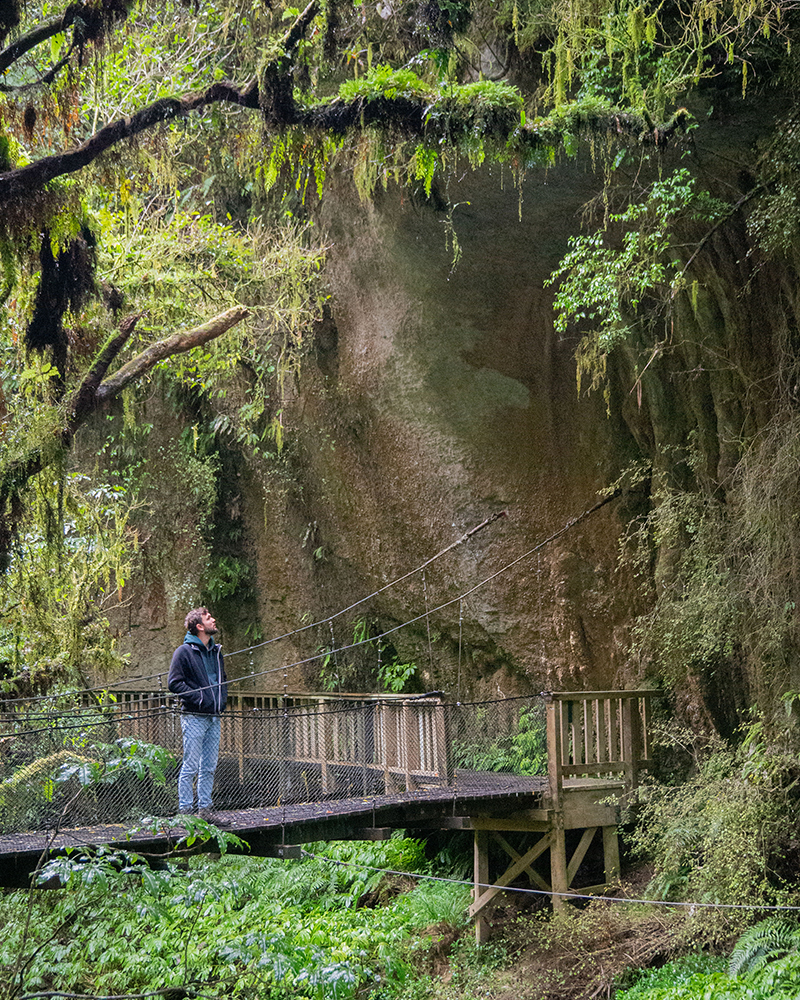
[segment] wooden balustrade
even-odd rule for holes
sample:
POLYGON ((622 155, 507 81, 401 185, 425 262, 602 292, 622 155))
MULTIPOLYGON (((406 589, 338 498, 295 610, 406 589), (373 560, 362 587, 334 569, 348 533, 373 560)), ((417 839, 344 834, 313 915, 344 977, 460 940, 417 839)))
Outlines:
MULTIPOLYGON (((324 794, 333 792, 344 769, 350 768, 349 782, 355 790, 362 783, 353 776, 357 768, 363 773, 363 790, 374 789, 382 782, 385 789, 413 788, 424 783, 451 784, 454 776, 450 713, 460 711, 439 697, 325 693, 233 693, 222 719, 220 756, 237 761, 240 783, 261 762, 278 764, 283 772, 294 764, 306 767, 303 780, 314 773, 324 794)), ((650 690, 561 692, 546 695, 549 789, 553 808, 561 810, 564 790, 602 779, 614 780, 629 789, 637 785, 640 769, 650 766, 650 690)), ((180 752, 182 743, 177 699, 167 691, 115 691, 112 701, 101 708, 119 736, 130 736, 180 752)), ((498 703, 499 709, 515 709, 514 700, 498 703)), ((87 701, 87 712, 99 706, 87 701)))
POLYGON ((563 692, 546 695, 547 712, 548 766, 551 796, 559 802, 564 786, 572 779, 621 775, 628 790, 638 783, 639 771, 651 765, 650 726, 651 698, 655 692, 645 690, 628 691, 563 692))
MULTIPOLYGON (((423 782, 447 783, 453 778, 445 701, 438 697, 410 698, 401 695, 277 694, 231 693, 222 720, 220 755, 238 760, 240 780, 244 780, 247 761, 276 761, 311 765, 320 769, 323 792, 333 790, 335 768, 357 767, 366 772, 382 773, 387 787, 412 788, 423 782)), ((181 733, 177 698, 167 692, 115 691, 114 701, 103 709, 113 718, 120 735, 130 736, 181 752, 181 733)))

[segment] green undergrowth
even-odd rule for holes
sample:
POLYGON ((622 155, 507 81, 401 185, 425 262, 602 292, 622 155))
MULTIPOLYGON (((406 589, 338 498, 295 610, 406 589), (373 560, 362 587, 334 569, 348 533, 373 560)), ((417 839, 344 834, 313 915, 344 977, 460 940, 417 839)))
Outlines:
POLYGON ((647 970, 631 988, 616 991, 615 1000, 774 1000, 794 1000, 798 995, 798 983, 800 979, 800 954, 795 953, 767 962, 755 972, 736 975, 727 970, 723 959, 699 955, 686 956, 655 970, 647 970))
MULTIPOLYGON (((598 901, 556 917, 516 896, 503 900, 491 915, 492 939, 477 949, 468 921, 469 885, 447 879, 463 879, 465 858, 448 849, 430 860, 426 842, 400 837, 379 844, 364 842, 308 845, 301 860, 284 861, 230 855, 242 842, 217 830, 214 845, 222 854, 167 861, 156 859, 153 868, 133 853, 105 848, 91 860, 74 854, 50 864, 42 878, 59 876, 63 888, 6 891, 0 899, 0 917, 6 930, 0 943, 0 997, 9 1000, 56 992, 98 996, 178 992, 184 998, 234 996, 267 1000, 451 1000, 515 996, 522 1000, 583 1000, 600 995, 622 1000, 756 1000, 793 997, 800 966, 800 931, 795 920, 772 918, 715 947, 690 942, 692 919, 682 911, 598 901)), ((206 835, 201 822, 190 824, 190 841, 206 835)))
POLYGON ((753 908, 764 905, 797 905, 795 844, 792 833, 798 822, 797 783, 797 757, 759 721, 741 730, 738 743, 731 744, 716 738, 704 742, 673 728, 655 737, 674 759, 690 750, 689 776, 678 784, 651 781, 638 789, 637 825, 628 838, 635 852, 654 863, 654 877, 646 892, 648 898, 693 902, 701 907, 689 915, 686 936, 719 947, 753 920, 753 908))
POLYGON ((0 995, 10 998, 33 992, 54 990, 105 995, 179 988, 209 996, 230 995, 277 998, 343 998, 373 994, 389 999, 403 989, 414 973, 415 955, 444 933, 456 936, 464 926, 470 890, 461 884, 415 880, 412 873, 431 873, 421 841, 395 838, 384 844, 311 845, 311 855, 290 862, 225 855, 218 861, 196 857, 184 868, 168 863, 163 870, 152 870, 135 857, 109 854, 90 863, 76 857, 57 866, 65 889, 7 892, 0 902, 0 911, 6 931, 0 944, 0 995))

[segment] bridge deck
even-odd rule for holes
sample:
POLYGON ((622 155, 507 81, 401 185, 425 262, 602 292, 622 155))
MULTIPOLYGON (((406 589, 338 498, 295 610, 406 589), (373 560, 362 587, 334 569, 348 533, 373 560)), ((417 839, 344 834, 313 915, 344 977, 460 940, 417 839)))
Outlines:
MULTIPOLYGON (((546 806, 547 778, 494 774, 487 785, 487 775, 482 773, 480 783, 471 784, 465 776, 456 785, 387 795, 290 804, 265 808, 218 811, 231 822, 229 830, 244 841, 252 855, 276 855, 276 847, 326 840, 367 838, 376 828, 412 829, 449 827, 451 818, 490 812, 494 817, 522 810, 541 809, 546 806)), ((53 857, 70 848, 110 845, 148 855, 171 854, 185 833, 183 828, 166 817, 154 834, 152 826, 115 824, 63 829, 55 835, 36 831, 0 836, 0 886, 9 887, 27 885, 32 871, 38 866, 44 851, 53 857)))

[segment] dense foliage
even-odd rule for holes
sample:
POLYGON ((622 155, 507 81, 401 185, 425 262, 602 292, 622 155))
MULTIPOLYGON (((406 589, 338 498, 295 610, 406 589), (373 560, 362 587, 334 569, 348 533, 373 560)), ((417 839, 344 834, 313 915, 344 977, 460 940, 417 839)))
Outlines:
MULTIPOLYGON (((216 485, 235 461, 258 474, 281 459, 287 435, 282 405, 324 307, 322 238, 307 224, 333 173, 348 172, 363 199, 396 182, 443 214, 455 263, 460 251, 448 184, 464 170, 496 162, 522 191, 525 173, 580 155, 598 174, 598 199, 586 209, 591 231, 576 238, 553 276, 557 329, 577 338, 578 385, 604 389, 610 413, 630 390, 656 423, 663 382, 707 363, 720 352, 710 329, 674 338, 675 322, 709 310, 704 255, 721 229, 746 225, 761 255, 785 254, 794 240, 794 126, 790 115, 742 162, 738 180, 722 162, 698 172, 697 151, 721 120, 745 114, 776 85, 793 94, 795 6, 784 0, 695 4, 494 2, 312 3, 303 10, 237 0, 208 5, 90 0, 58 9, 13 3, 2 52, 0 200, 9 207, 0 232, 6 314, 0 337, 4 452, 0 463, 0 558, 16 583, 0 601, 0 618, 16 635, 5 675, 26 690, 20 663, 41 682, 48 662, 63 679, 116 662, 105 613, 132 574, 142 580, 157 563, 171 600, 248 598, 253 577, 240 545, 235 502, 216 485), (57 555, 65 525, 66 452, 76 436, 105 455, 94 476, 70 481, 70 501, 109 553, 83 575, 57 555), (146 433, 162 415, 144 412, 135 386, 155 377, 181 444, 162 445, 146 433), (69 651, 35 637, 30 609, 35 605, 73 637, 69 651), (179 363, 171 333, 211 321, 211 339, 179 363), (49 579, 44 559, 58 562, 62 588, 33 593, 20 567, 42 565, 36 580, 49 579), (148 516, 156 496, 176 498, 158 530, 148 516), (119 382, 112 368, 129 358, 139 365, 119 382), (97 492, 116 499, 98 516, 92 505, 97 492), (75 639, 78 622, 92 621, 95 638, 75 639), (158 364, 146 352, 155 340, 165 344, 158 364), (60 596, 65 580, 75 593, 68 609, 60 596), (673 147, 685 151, 686 165, 664 156, 673 147), (188 477, 191 493, 177 497, 174 485, 188 477), (216 529, 211 547, 201 536, 211 523, 216 529)), ((637 647, 643 664, 676 678, 671 662, 686 659, 674 626, 709 638, 693 651, 688 671, 704 680, 715 671, 745 674, 732 722, 752 693, 766 704, 784 691, 793 648, 793 574, 764 569, 754 591, 747 576, 755 563, 767 568, 790 513, 776 507, 769 532, 745 539, 750 510, 728 500, 747 492, 753 452, 769 446, 746 415, 721 464, 704 426, 674 430, 696 432, 698 462, 682 447, 653 449, 648 430, 635 431, 654 500, 635 525, 643 566, 655 550, 661 561, 642 578, 655 610, 637 647), (711 511, 717 503, 734 551, 696 560, 684 540, 703 535, 673 515, 696 499, 711 511), (672 560, 674 526, 688 555, 685 565, 672 560), (715 600, 698 613, 691 597, 708 586, 715 600)), ((731 357, 730 393, 764 406, 731 357)), ((777 361, 790 388, 794 349, 788 332, 777 361)), ((776 405, 772 443, 785 432, 789 417, 776 405)), ((325 550, 308 539, 317 560, 325 550)))
POLYGON ((692 955, 640 976, 635 986, 616 992, 616 1000, 700 1000, 711 997, 727 1000, 765 1000, 772 997, 785 1000, 796 996, 796 986, 800 965, 798 952, 785 956, 777 948, 771 958, 757 970, 746 974, 733 974, 722 968, 723 962, 700 955, 692 955))
MULTIPOLYGON (((575 339, 578 391, 603 390, 610 418, 627 428, 636 462, 622 477, 633 498, 621 566, 639 579, 647 608, 633 632, 639 667, 704 708, 698 727, 721 731, 674 781, 646 787, 634 843, 657 867, 652 893, 702 902, 757 903, 793 900, 796 732, 777 724, 775 709, 797 707, 798 340, 795 260, 799 233, 796 8, 789 0, 710 0, 700 3, 409 0, 373 3, 313 2, 305 9, 240 0, 198 4, 89 0, 66 5, 8 3, 0 20, 0 252, 4 314, 0 328, 0 676, 5 692, 28 695, 121 666, 108 615, 125 606, 127 584, 158 571, 170 602, 248 600, 253 591, 234 494, 224 489, 238 469, 287 471, 292 436, 282 409, 325 309, 324 240, 312 220, 333 176, 350 178, 363 200, 396 183, 442 215, 456 265, 459 249, 449 185, 461 172, 495 163, 523 196, 525 174, 576 157, 597 175, 597 196, 552 278, 557 333, 575 339), (755 330, 741 303, 780 302, 779 317, 755 330), (717 137, 740 122, 748 137, 735 156, 717 137), (766 711, 754 729, 738 728, 753 701, 766 711), (203 336, 170 338, 189 327, 203 336)), ((9 997, 57 989, 102 994, 175 988, 278 997, 412 996, 407 928, 462 919, 464 889, 396 891, 368 869, 333 868, 330 860, 425 869, 418 845, 397 841, 387 849, 329 849, 324 859, 290 866, 233 859, 155 872, 128 857, 62 865, 67 891, 5 896, 2 964, 9 997), (372 892, 384 906, 356 905, 372 892)), ((798 974, 794 932, 775 934, 789 953, 731 970, 670 967, 626 991, 627 998, 788 997, 798 974)), ((461 764, 540 773, 544 765, 541 729, 527 718, 513 739, 461 764)), ((378 682, 392 690, 413 682, 414 665, 378 652, 378 682)), ((710 921, 701 936, 720 945, 735 925, 710 921)), ((303 541, 318 562, 325 558, 311 522, 303 541)))
POLYGON ((638 791, 639 806, 636 829, 629 839, 641 858, 654 861, 654 877, 647 891, 651 898, 687 900, 703 905, 727 904, 731 909, 699 911, 696 917, 696 933, 703 941, 726 941, 734 929, 744 927, 752 918, 751 908, 760 905, 793 905, 796 901, 795 842, 793 837, 799 818, 796 792, 798 775, 797 755, 787 751, 783 740, 767 740, 762 723, 749 726, 736 747, 716 738, 700 746, 691 733, 670 731, 664 734, 665 749, 672 759, 683 757, 688 768, 679 782, 645 783, 638 791), (689 762, 685 759, 691 749, 694 756, 689 762))
POLYGON ((414 952, 431 938, 462 926, 469 892, 463 885, 414 879, 401 873, 430 874, 421 842, 397 839, 384 844, 309 845, 312 857, 292 862, 225 856, 219 862, 197 859, 182 868, 172 863, 154 871, 133 854, 102 852, 88 864, 79 859, 52 862, 42 878, 57 874, 68 890, 7 894, 0 906, 6 928, 0 958, 2 995, 11 999, 24 993, 60 990, 101 995, 180 989, 186 994, 343 999, 368 992, 388 998, 401 992, 414 967, 414 952))

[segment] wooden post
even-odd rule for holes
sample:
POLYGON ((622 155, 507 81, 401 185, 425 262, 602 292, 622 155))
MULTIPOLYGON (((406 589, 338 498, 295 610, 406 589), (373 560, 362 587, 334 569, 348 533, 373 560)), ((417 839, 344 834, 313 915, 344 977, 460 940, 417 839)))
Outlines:
POLYGON ((606 884, 611 885, 618 882, 620 874, 620 864, 618 834, 616 826, 607 826, 602 828, 603 836, 604 866, 606 884))
POLYGON ((548 755, 548 767, 549 789, 553 809, 560 809, 562 787, 562 766, 563 762, 561 714, 561 703, 553 699, 546 701, 546 720, 548 755))
POLYGON ((603 698, 598 698, 596 702, 597 750, 597 758, 598 763, 603 763, 611 759, 609 754, 607 728, 608 700, 603 698))
POLYGON ((641 758, 642 736, 642 722, 639 707, 639 701, 637 697, 624 697, 622 701, 622 737, 624 769, 627 792, 637 786, 638 782, 639 763, 641 758))
POLYGON ((332 791, 328 761, 333 752, 332 725, 332 715, 326 712, 326 703, 324 699, 320 699, 318 702, 319 709, 322 715, 322 728, 321 777, 322 789, 323 793, 327 795, 332 791))
POLYGON ((568 903, 563 895, 555 895, 567 893, 569 887, 563 812, 559 811, 553 811, 552 824, 552 839, 550 849, 551 871, 552 905, 555 913, 565 913, 568 903))
POLYGON ((436 705, 433 731, 435 742, 435 768, 437 776, 448 785, 452 785, 454 776, 453 760, 450 750, 450 734, 448 706, 441 700, 436 705))
POLYGON ((571 699, 563 703, 566 709, 569 728, 569 744, 572 756, 572 761, 575 765, 584 763, 583 751, 584 747, 584 739, 582 722, 584 702, 571 699))
MULTIPOLYGON (((550 850, 551 886, 553 892, 565 893, 568 888, 567 866, 563 808, 563 772, 565 740, 567 736, 562 702, 555 699, 549 699, 546 704, 547 717, 548 772, 551 806, 551 819, 552 829, 550 850)), ((565 908, 565 900, 560 896, 551 896, 554 912, 563 912, 565 908)))
MULTIPOLYGON (((488 830, 474 830, 474 875, 473 904, 477 903, 481 894, 489 883, 489 855, 488 851, 489 839, 488 830)), ((485 910, 481 910, 476 917, 475 927, 476 943, 479 946, 487 942, 489 934, 489 926, 485 916, 485 910)))
POLYGON ((412 791, 414 787, 414 783, 411 771, 411 729, 413 722, 412 712, 408 702, 403 702, 402 711, 402 733, 403 765, 405 773, 406 791, 412 791))
POLYGON ((608 716, 609 750, 610 753, 609 760, 615 761, 623 759, 622 749, 620 745, 620 712, 621 700, 617 697, 613 697, 608 700, 609 711, 608 716))
POLYGON ((645 694, 641 700, 643 724, 642 729, 642 744, 641 749, 643 757, 650 765, 651 751, 651 745, 650 734, 652 721, 651 716, 651 700, 649 694, 645 694))
POLYGON ((244 706, 240 704, 238 710, 238 735, 237 739, 238 745, 239 775, 240 785, 244 785, 245 781, 244 770, 244 745, 245 741, 244 732, 244 706))

